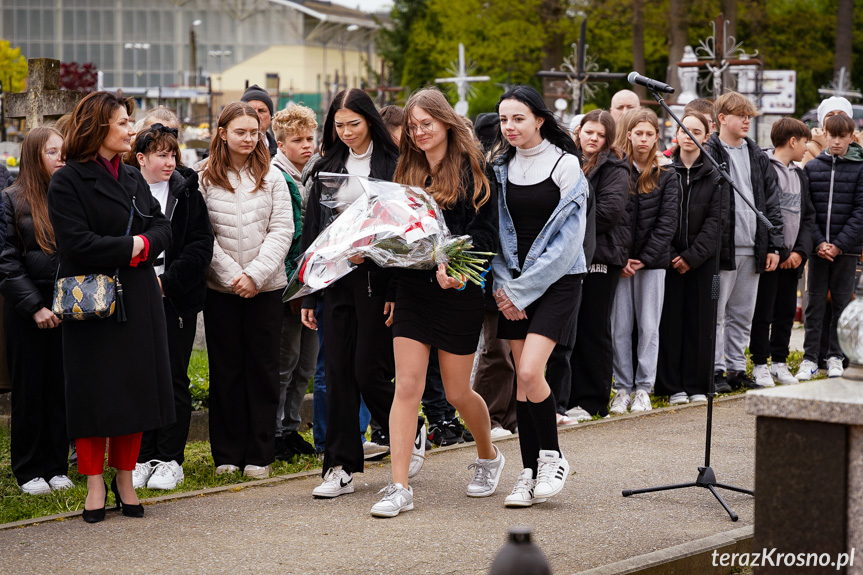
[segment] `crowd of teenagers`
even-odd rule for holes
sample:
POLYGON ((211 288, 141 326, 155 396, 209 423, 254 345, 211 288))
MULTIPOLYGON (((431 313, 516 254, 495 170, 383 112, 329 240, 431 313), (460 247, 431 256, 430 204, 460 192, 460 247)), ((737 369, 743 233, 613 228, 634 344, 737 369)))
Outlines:
POLYGON ((495 112, 464 120, 436 88, 414 92, 403 107, 377 109, 364 90, 347 89, 334 96, 320 131, 313 109, 293 103, 277 112, 268 93, 254 85, 222 110, 205 160, 182 166, 177 117, 160 107, 134 124, 132 100, 107 92, 92 93, 55 126, 32 129, 22 144, 20 176, 2 194, 0 281, 12 391, 12 470, 23 492, 36 495, 73 486, 67 474, 70 439, 76 447, 79 473, 87 477, 86 522, 103 521, 109 488, 125 516, 144 516, 135 488, 174 489, 183 479, 183 454, 190 427, 191 399, 187 374, 199 311, 203 311, 210 372, 209 427, 215 473, 267 478, 274 461, 317 452, 323 456, 322 480, 311 495, 328 499, 351 493, 367 458, 391 453, 392 477, 371 515, 390 518, 415 506, 411 480, 423 467, 427 445, 474 441, 478 456, 468 472, 467 497, 491 497, 503 476, 505 458, 492 440, 518 431, 521 465, 503 505, 528 508, 562 492, 571 467, 558 442, 558 427, 611 414, 650 411, 652 394, 667 396, 672 405, 706 401, 712 384, 719 393, 809 380, 825 360, 829 378, 842 376, 844 356, 837 343, 836 323, 853 294, 856 265, 863 249, 863 157, 847 100, 829 97, 818 109, 819 129, 786 117, 771 127, 772 150, 763 151, 748 135, 756 107, 736 92, 686 105, 673 149, 660 150, 660 120, 628 90, 614 95, 610 111, 593 110, 563 128, 535 89, 518 85, 501 96, 495 112), (483 287, 449 275, 445 265, 429 270, 386 268, 354 256, 352 272, 318 292, 283 303, 283 293, 312 241, 362 193, 362 186, 325 187, 321 174, 340 173, 422 187, 434 198, 452 235, 469 235, 477 251, 497 254, 486 262, 493 279, 483 287), (61 322, 51 309, 56 278, 115 272, 123 289, 123 318, 61 322), (787 364, 799 280, 808 261, 804 358, 795 376, 787 364), (313 446, 299 434, 301 402, 313 377, 313 446), (728 168, 737 191, 723 181, 697 144, 728 168), (118 471, 109 487, 103 477, 107 443, 108 465, 118 471), (711 292, 716 273, 720 278, 717 319, 711 292), (761 210, 774 227, 765 226, 742 198, 761 210), (746 346, 755 366, 746 374, 746 346))

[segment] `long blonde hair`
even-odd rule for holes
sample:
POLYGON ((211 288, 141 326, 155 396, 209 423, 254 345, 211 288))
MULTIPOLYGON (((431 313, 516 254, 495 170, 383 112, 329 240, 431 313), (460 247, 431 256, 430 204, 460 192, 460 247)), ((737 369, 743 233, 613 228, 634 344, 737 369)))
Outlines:
POLYGON ((490 199, 490 184, 484 172, 485 161, 481 150, 474 140, 463 119, 455 113, 443 94, 438 89, 428 88, 414 93, 407 101, 404 111, 403 131, 405 135, 400 142, 400 157, 394 178, 396 182, 423 187, 429 175, 434 181, 428 190, 443 209, 451 208, 465 192, 471 195, 473 207, 477 209, 490 199), (437 129, 444 129, 447 133, 447 149, 443 160, 432 170, 424 153, 415 143, 409 133, 408 126, 412 118, 412 113, 415 107, 423 108, 438 124, 437 129), (469 159, 474 189, 462 191, 463 162, 465 158, 469 159))

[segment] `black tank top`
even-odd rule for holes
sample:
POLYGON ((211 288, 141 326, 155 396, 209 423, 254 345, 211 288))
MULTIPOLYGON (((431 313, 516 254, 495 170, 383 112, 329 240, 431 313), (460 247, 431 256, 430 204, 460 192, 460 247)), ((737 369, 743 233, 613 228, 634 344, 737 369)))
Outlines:
POLYGON ((534 242, 560 202, 561 198, 560 189, 551 177, 564 154, 561 154, 548 177, 544 180, 538 183, 530 185, 517 185, 507 179, 507 190, 506 203, 516 231, 519 266, 523 268, 526 257, 534 242))

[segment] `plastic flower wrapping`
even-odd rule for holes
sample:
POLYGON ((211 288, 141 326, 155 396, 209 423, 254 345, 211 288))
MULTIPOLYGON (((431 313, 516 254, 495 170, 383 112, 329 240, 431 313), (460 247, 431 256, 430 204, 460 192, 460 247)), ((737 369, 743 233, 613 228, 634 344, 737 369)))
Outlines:
POLYGON ((460 281, 462 290, 468 280, 484 287, 490 259, 493 253, 470 251, 473 246, 470 236, 453 236, 447 228, 441 211, 430 194, 417 187, 344 174, 320 173, 318 177, 322 185, 321 204, 332 209, 338 214, 298 259, 297 271, 291 277, 283 297, 284 301, 301 297, 322 289, 351 272, 357 266, 349 260, 356 256, 367 258, 380 266, 410 269, 434 269, 440 264, 447 264, 447 274, 460 281))

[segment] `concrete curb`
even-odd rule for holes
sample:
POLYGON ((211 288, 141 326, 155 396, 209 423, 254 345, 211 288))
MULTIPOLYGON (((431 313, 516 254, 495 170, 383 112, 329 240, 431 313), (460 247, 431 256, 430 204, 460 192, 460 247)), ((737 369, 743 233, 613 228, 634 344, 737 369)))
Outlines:
POLYGON ((727 575, 731 569, 730 565, 723 566, 719 565, 719 558, 725 553, 748 553, 752 551, 754 532, 754 526, 747 526, 730 531, 720 533, 704 538, 621 561, 580 572, 576 575, 625 575, 637 573, 641 575, 689 575, 695 573, 702 575, 727 575), (714 566, 714 551, 718 554, 716 559, 717 565, 714 566))
MULTIPOLYGON (((227 485, 188 492, 177 493, 141 500, 142 505, 150 505, 175 500, 212 495, 229 491, 238 491, 252 487, 264 486, 290 480, 320 475, 320 469, 276 476, 265 479, 227 485)), ((706 403, 691 404, 654 409, 648 412, 621 415, 608 419, 595 420, 559 427, 559 432, 568 432, 595 425, 611 424, 615 422, 629 419, 649 416, 677 410, 706 407, 706 403)), ((46 522, 55 521, 60 521, 79 516, 83 513, 79 510, 15 522, 0 524, 0 531, 5 530, 36 525, 46 522)), ((471 442, 436 448, 427 452, 426 457, 436 454, 459 449, 473 448, 475 443, 471 442)), ((718 404, 745 399, 746 393, 719 398, 714 400, 714 404, 718 404)), ((518 433, 496 439, 494 443, 518 440, 518 433)), ((686 570, 680 573, 707 572, 686 570)), ((634 571, 620 571, 621 574, 634 571)), ((311 398, 311 393, 306 395, 311 398)))

